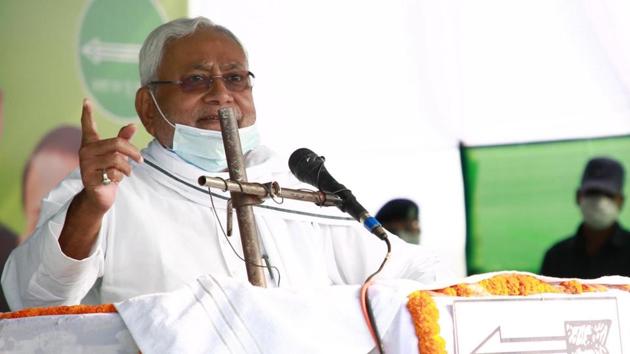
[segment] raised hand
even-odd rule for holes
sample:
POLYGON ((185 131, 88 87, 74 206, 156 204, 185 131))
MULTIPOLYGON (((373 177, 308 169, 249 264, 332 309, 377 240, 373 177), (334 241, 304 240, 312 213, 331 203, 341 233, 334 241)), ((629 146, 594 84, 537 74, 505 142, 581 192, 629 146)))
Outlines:
POLYGON ((79 155, 81 176, 84 187, 73 199, 67 211, 65 222, 58 241, 63 253, 74 259, 84 259, 90 255, 98 236, 104 214, 109 210, 114 203, 119 184, 125 177, 131 175, 131 168, 129 158, 141 163, 143 159, 138 150, 129 141, 136 131, 136 126, 130 124, 120 129, 117 137, 102 140, 97 132, 95 123, 92 117, 92 108, 89 100, 84 100, 81 120, 82 132, 82 141, 79 155))
POLYGON ((120 129, 117 137, 102 140, 96 130, 96 125, 92 117, 92 106, 88 100, 84 100, 81 119, 82 135, 82 141, 79 153, 80 170, 86 198, 93 208, 103 213, 107 211, 114 203, 118 185, 125 177, 131 175, 131 166, 128 159, 130 158, 138 162, 142 162, 142 157, 137 148, 129 142, 136 130, 135 125, 129 124, 120 129))

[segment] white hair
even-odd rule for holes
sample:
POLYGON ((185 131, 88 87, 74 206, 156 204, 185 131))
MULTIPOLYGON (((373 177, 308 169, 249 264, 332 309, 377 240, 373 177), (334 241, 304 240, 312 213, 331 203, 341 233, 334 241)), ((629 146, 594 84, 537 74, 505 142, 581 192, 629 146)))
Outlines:
POLYGON ((139 54, 139 67, 140 81, 142 86, 146 86, 149 82, 157 80, 157 71, 162 59, 164 48, 169 41, 189 35, 197 31, 198 28, 209 28, 221 32, 238 44, 245 54, 246 59, 247 55, 243 46, 237 37, 229 30, 223 26, 217 25, 207 18, 203 17, 198 17, 194 18, 180 18, 161 25, 152 31, 145 40, 139 54))

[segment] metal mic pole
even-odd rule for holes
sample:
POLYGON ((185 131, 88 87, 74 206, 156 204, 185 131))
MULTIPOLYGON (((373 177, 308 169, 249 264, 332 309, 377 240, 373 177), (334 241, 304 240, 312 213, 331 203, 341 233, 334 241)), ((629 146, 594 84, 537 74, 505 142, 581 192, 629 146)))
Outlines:
MULTIPOLYGON (((266 287, 266 280, 264 276, 263 267, 255 266, 260 264, 261 255, 255 223, 252 205, 260 203, 256 197, 238 192, 230 192, 233 205, 236 210, 237 218, 248 278, 251 283, 256 286, 266 287)), ((230 180, 240 182, 247 182, 247 178, 245 166, 243 158, 237 121, 232 108, 223 108, 219 110, 219 115, 223 141, 228 165, 230 180)))

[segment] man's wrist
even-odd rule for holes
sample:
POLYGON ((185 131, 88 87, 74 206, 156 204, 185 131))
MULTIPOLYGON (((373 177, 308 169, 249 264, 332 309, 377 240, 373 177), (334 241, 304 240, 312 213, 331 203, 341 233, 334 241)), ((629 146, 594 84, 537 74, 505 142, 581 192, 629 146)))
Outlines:
POLYGON ((78 260, 83 259, 88 257, 98 236, 103 217, 106 211, 102 211, 97 207, 87 198, 85 189, 76 195, 69 206, 64 224, 59 240, 59 244, 63 253, 67 256, 78 260))

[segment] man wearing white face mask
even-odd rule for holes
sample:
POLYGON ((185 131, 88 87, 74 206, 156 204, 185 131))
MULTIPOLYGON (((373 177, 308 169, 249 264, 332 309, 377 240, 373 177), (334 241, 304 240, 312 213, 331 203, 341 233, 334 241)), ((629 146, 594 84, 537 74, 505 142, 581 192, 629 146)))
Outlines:
POLYGON ((586 279, 609 275, 617 275, 630 276, 630 232, 622 228, 618 222, 618 218, 624 202, 623 190, 624 178, 624 169, 618 161, 603 157, 592 158, 588 163, 584 171, 581 183, 576 195, 576 200, 582 214, 583 220, 575 235, 554 245, 546 254, 542 265, 541 274, 558 277, 573 277, 586 279))
MULTIPOLYGON (((250 70, 245 50, 233 33, 203 17, 191 19, 178 19, 162 25, 149 34, 140 51, 139 64, 141 85, 136 94, 135 108, 144 127, 155 139, 141 152, 129 142, 136 129, 133 124, 123 127, 115 138, 100 138, 92 116, 92 104, 87 100, 83 103, 80 169, 74 172, 44 199, 34 234, 11 254, 2 276, 2 283, 10 307, 14 310, 31 306, 71 305, 83 302, 112 303, 138 295, 176 290, 206 274, 247 280, 246 267, 232 249, 242 250, 237 223, 232 237, 223 237, 229 193, 214 190, 211 198, 208 190, 197 186, 198 176, 211 175, 229 179, 218 117, 219 108, 232 108, 236 114, 249 182, 278 182, 283 188, 305 188, 289 173, 286 162, 261 144, 255 124, 257 118, 252 95, 254 74, 250 70)), ((257 263, 265 266, 268 286, 317 287, 335 284, 359 284, 378 267, 384 253, 383 243, 337 210, 288 200, 279 205, 269 200, 253 208, 263 258, 257 263)), ((432 282, 448 272, 433 253, 392 238, 393 253, 381 276, 432 282)))

